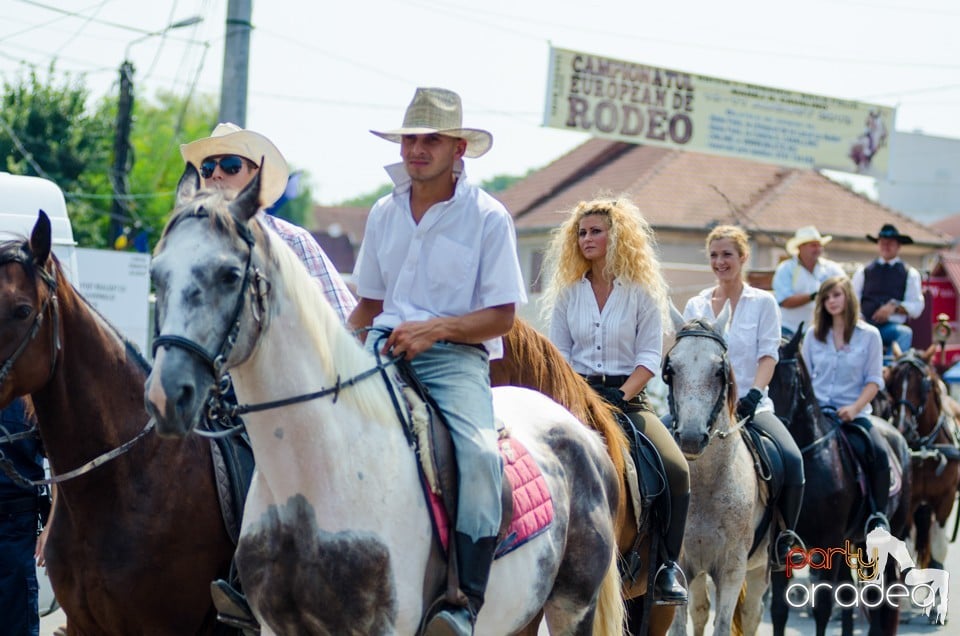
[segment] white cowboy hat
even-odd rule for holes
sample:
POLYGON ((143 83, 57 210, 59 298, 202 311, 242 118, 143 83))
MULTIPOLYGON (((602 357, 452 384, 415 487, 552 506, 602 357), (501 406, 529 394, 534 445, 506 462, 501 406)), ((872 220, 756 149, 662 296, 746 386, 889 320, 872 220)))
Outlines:
POLYGON ((789 254, 796 256, 800 245, 811 242, 818 242, 824 246, 832 240, 832 235, 821 236, 816 227, 811 225, 802 227, 796 230, 795 235, 786 242, 786 249, 789 254))
POLYGON ((438 133, 447 136, 465 139, 468 144, 464 156, 473 158, 482 156, 491 148, 493 140, 490 132, 480 129, 466 128, 462 127, 462 106, 460 97, 453 91, 437 88, 417 88, 414 97, 406 111, 402 127, 398 129, 386 131, 369 131, 380 137, 396 143, 400 142, 403 135, 413 135, 438 133))
POLYGON ((268 207, 277 201, 285 191, 289 175, 289 169, 283 156, 273 143, 261 134, 243 129, 232 123, 219 123, 208 138, 204 138, 180 146, 181 155, 186 162, 191 163, 199 172, 202 161, 208 157, 224 155, 237 155, 250 160, 259 165, 262 161, 260 201, 263 207, 268 207))

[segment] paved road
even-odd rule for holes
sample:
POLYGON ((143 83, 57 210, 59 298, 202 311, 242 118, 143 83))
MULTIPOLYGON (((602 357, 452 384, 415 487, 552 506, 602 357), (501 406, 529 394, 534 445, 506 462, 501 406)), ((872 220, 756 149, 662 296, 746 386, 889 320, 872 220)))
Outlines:
MULTIPOLYGON (((949 636, 960 632, 957 627, 960 622, 960 587, 955 583, 960 577, 960 545, 950 545, 944 569, 951 575, 948 610, 948 622, 946 626, 931 625, 921 613, 911 611, 902 613, 899 634, 910 636, 929 634, 936 634, 940 636, 949 636)), ((812 636, 815 632, 815 622, 806 612, 792 610, 787 628, 787 636, 812 636)), ((53 636, 54 630, 65 622, 63 611, 59 610, 41 619, 40 636, 53 636)), ((758 636, 772 636, 772 627, 769 621, 769 610, 765 609, 763 621, 758 632, 758 636)), ((841 632, 839 620, 839 612, 835 611, 828 632, 828 636, 839 636, 841 632)), ((855 623, 855 636, 865 636, 867 632, 867 625, 864 619, 858 616, 855 623)), ((544 636, 548 633, 545 627, 539 632, 544 636)), ((952 530, 953 518, 948 524, 948 530, 952 530)), ((689 628, 687 633, 693 633, 689 628)))

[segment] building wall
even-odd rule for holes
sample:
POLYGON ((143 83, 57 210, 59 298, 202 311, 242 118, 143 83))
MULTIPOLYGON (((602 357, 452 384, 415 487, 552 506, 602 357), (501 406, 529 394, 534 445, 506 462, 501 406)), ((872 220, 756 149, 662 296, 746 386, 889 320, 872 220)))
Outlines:
POLYGON ((890 158, 887 179, 877 181, 876 187, 879 201, 886 206, 901 211, 922 222, 928 223, 960 212, 960 140, 899 131, 891 137, 890 158))

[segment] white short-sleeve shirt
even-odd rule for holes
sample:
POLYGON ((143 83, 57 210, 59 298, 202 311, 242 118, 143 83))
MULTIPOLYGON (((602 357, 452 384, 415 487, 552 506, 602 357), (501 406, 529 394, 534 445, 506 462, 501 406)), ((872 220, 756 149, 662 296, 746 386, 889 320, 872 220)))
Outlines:
MULTIPOLYGON (((394 191, 376 202, 369 215, 355 271, 357 292, 360 297, 383 301, 383 312, 374 319, 373 326, 393 328, 406 321, 459 316, 494 306, 525 303, 527 298, 517 255, 515 229, 510 215, 501 203, 479 188, 466 182, 465 174, 461 173, 452 198, 434 205, 425 213, 419 224, 414 222, 409 203, 409 179, 403 172, 394 191)), ((493 360, 502 356, 502 341, 498 338, 483 343, 493 360)))

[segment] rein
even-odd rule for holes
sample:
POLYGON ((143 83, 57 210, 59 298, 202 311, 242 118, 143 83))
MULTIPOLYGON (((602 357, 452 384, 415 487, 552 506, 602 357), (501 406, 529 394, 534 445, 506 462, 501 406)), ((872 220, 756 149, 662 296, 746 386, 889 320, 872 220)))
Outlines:
POLYGON ((152 417, 136 436, 119 446, 107 452, 100 455, 77 468, 50 478, 41 480, 29 480, 19 473, 0 449, 0 470, 17 485, 24 488, 55 484, 69 480, 90 472, 101 465, 122 455, 153 429, 155 422, 152 417))
MULTIPOLYGON (((707 422, 708 429, 712 429, 709 436, 711 440, 715 437, 724 439, 744 426, 749 418, 738 421, 736 425, 724 431, 713 429, 717 418, 726 401, 729 384, 729 362, 727 356, 727 344, 721 335, 714 330, 703 328, 680 329, 675 338, 676 342, 685 337, 704 337, 712 339, 720 344, 723 352, 721 366, 717 373, 722 381, 722 388, 712 409, 707 422)), ((678 419, 674 394, 671 389, 668 393, 668 404, 673 423, 673 428, 677 429, 678 419)), ((672 385, 673 372, 670 363, 670 354, 668 353, 664 361, 663 378, 666 384, 672 385)))

